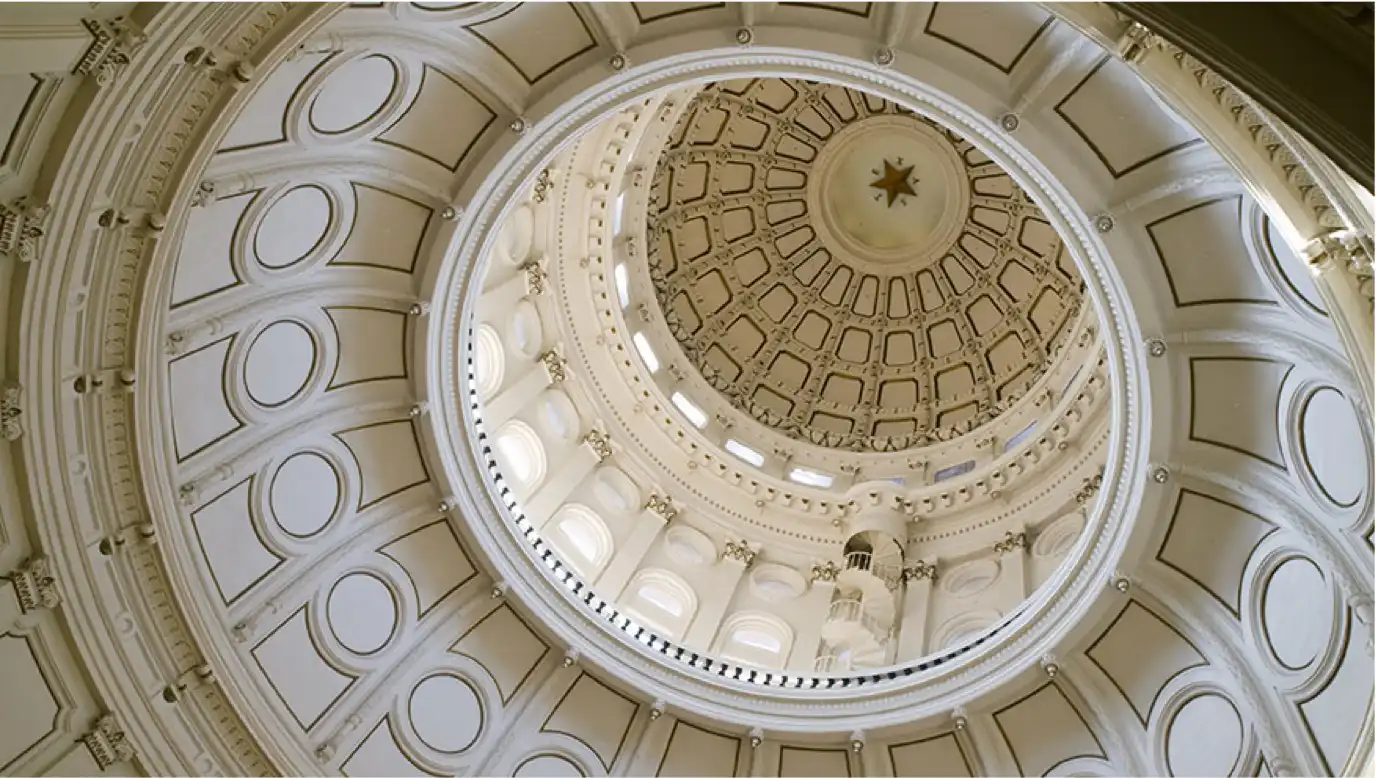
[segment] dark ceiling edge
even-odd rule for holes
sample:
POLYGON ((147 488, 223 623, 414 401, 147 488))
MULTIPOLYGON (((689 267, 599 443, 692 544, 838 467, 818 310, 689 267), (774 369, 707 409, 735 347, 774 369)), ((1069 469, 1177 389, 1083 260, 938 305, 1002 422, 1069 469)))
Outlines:
POLYGON ((1373 67, 1373 37, 1329 5, 1366 7, 1368 19, 1372 3, 1241 3, 1111 3, 1113 8, 1186 51, 1223 76, 1305 138, 1368 191, 1373 191, 1373 120, 1376 83, 1373 67))

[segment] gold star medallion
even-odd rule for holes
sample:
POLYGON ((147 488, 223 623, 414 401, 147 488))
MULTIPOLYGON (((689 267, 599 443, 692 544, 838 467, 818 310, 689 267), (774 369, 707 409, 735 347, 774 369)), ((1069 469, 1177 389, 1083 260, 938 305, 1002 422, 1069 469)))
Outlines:
MULTIPOLYGON (((887 195, 886 207, 891 207, 900 195, 917 196, 910 180, 914 166, 897 167, 885 158, 883 175, 868 185, 873 188, 879 189, 887 195)), ((898 164, 902 165, 903 160, 899 157, 898 164)), ((877 174, 879 171, 871 171, 877 174)))

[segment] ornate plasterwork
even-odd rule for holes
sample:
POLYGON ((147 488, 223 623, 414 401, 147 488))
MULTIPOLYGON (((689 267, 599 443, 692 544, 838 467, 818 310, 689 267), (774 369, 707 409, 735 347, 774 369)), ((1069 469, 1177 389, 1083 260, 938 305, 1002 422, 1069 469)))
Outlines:
POLYGON ((113 714, 107 713, 96 720, 90 731, 81 736, 81 740, 89 750, 97 765, 102 769, 106 769, 117 763, 127 761, 134 756, 135 750, 113 714))
POLYGON ((50 561, 45 557, 39 556, 30 558, 20 565, 11 575, 21 610, 26 612, 38 609, 51 609, 57 607, 62 600, 52 573, 50 561))
MULTIPOLYGON (((213 618, 218 613, 195 610, 180 611, 168 588, 166 568, 168 562, 177 563, 184 552, 139 544, 132 544, 115 551, 115 559, 98 559, 95 567, 82 566, 86 553, 79 536, 64 529, 71 524, 70 516, 47 515, 55 513, 51 507, 42 505, 43 517, 39 524, 48 545, 67 557, 67 563, 77 575, 63 575, 64 586, 71 580, 74 586, 89 586, 81 581, 89 580, 109 592, 120 591, 134 607, 133 613, 113 614, 108 619, 94 607, 85 609, 86 615, 71 618, 91 645, 112 655, 119 651, 135 651, 140 642, 168 651, 177 669, 169 672, 169 677, 180 677, 175 674, 184 668, 200 666, 197 647, 213 646, 219 635, 217 631, 224 623, 213 618), (144 605, 153 617, 145 618, 144 605), (115 644, 115 634, 124 642, 115 644)), ((158 724, 170 727, 189 727, 194 733, 177 742, 177 754, 184 754, 184 768, 189 767, 196 772, 216 772, 220 760, 244 766, 218 770, 222 772, 274 772, 273 768, 262 761, 252 738, 246 737, 225 699, 214 692, 215 685, 207 686, 206 697, 189 698, 180 704, 196 705, 194 715, 172 708, 173 713, 146 714, 140 717, 139 731, 146 733, 140 742, 157 742, 161 736, 158 724), (199 734, 216 733, 209 746, 201 744, 199 734)), ((92 425, 89 412, 80 423, 82 432, 96 432, 89 439, 100 442, 115 462, 130 462, 124 448, 135 425, 107 398, 93 398, 97 411, 101 414, 99 430, 92 425)), ((105 529, 113 530, 118 526, 134 527, 143 520, 136 496, 131 499, 127 492, 108 500, 85 501, 79 496, 72 496, 73 514, 96 517, 105 529)), ((85 453, 78 444, 52 439, 50 430, 45 428, 32 445, 41 451, 36 457, 45 474, 37 481, 45 486, 58 484, 68 466, 74 469, 85 453)), ((596 633, 595 625, 579 621, 574 625, 583 629, 563 629, 568 623, 562 621, 557 589, 546 593, 550 599, 542 599, 526 584, 515 586, 511 596, 533 603, 532 609, 540 620, 548 622, 551 631, 577 636, 596 633)), ((50 363, 44 362, 40 365, 24 367, 24 379, 37 388, 35 417, 57 417, 62 388, 51 380, 59 371, 44 371, 50 363)), ((760 717, 775 715, 783 708, 778 699, 789 699, 786 689, 772 697, 767 693, 732 691, 728 688, 713 699, 724 709, 752 709, 758 703, 760 717)), ((680 699, 675 680, 687 688, 703 682, 700 676, 685 677, 657 671, 657 667, 647 662, 645 670, 647 694, 663 694, 666 687, 674 690, 674 705, 702 707, 689 689, 680 699)), ((142 710, 148 690, 135 683, 122 686, 110 681, 107 665, 116 662, 92 660, 106 690, 115 689, 130 709, 142 710)), ((852 712, 836 701, 848 693, 821 699, 811 698, 789 711, 800 720, 810 716, 852 712)), ((262 698, 249 677, 229 678, 232 699, 250 709, 262 698)), ((519 559, 520 549, 491 544, 490 539, 484 547, 494 560, 494 566, 506 565, 510 569, 519 568, 510 561, 519 559), (514 553, 492 553, 496 550, 514 553)), ((81 236, 81 220, 90 212, 74 207, 75 213, 63 214, 63 228, 54 234, 65 236, 81 236)), ((72 289, 65 287, 58 289, 52 280, 41 276, 32 282, 41 283, 45 300, 62 300, 72 289)), ((493 505, 486 505, 473 521, 499 528, 503 517, 493 505)), ((119 252, 127 249, 137 253, 149 250, 150 245, 140 240, 110 248, 110 267, 114 267, 119 252)), ((163 490, 149 495, 160 522, 166 507, 166 498, 172 491, 171 484, 162 484, 163 490)), ((619 646, 599 646, 596 651, 585 652, 591 660, 618 662, 619 658, 607 659, 619 646)), ((105 312, 111 319, 109 334, 118 337, 121 331, 120 316, 127 315, 127 309, 116 308, 114 313, 105 312)), ((160 343, 159 335, 155 330, 139 345, 145 352, 156 354, 160 343)), ((275 734, 261 723, 253 734, 286 740, 296 737, 298 733, 275 734)), ((1119 495, 1113 492, 1116 478, 1111 478, 1105 489, 1119 510, 1125 508, 1119 495)), ((86 604, 101 602, 100 594, 76 588, 86 604)), ((1016 651, 1001 651, 993 660, 1016 663, 1016 651)), ((150 757, 165 768, 168 761, 165 750, 160 754, 150 747, 150 757)), ((955 685, 971 682, 977 674, 963 670, 955 685)), ((341 727, 342 737, 357 737, 364 731, 341 727)), ((182 602, 194 604, 197 597, 207 590, 196 589, 182 602)), ((467 484, 480 484, 482 473, 472 472, 467 484)), ((633 657, 624 664, 634 666, 626 672, 639 672, 641 667, 633 657)), ((475 506, 465 487, 464 510, 475 506)), ((287 761, 282 763, 298 769, 308 769, 308 764, 287 761)), ((335 732, 321 749, 333 751, 335 732)), ((222 658, 216 661, 226 662, 242 676, 241 670, 232 661, 222 658)), ((63 253, 44 257, 66 261, 70 258, 63 253)), ((870 753, 874 752, 881 746, 872 736, 870 753)), ((113 291, 109 299, 119 299, 118 287, 107 287, 113 291)), ((1303 516, 1303 511, 1287 510, 1285 516, 1303 516)), ((867 710, 874 711, 886 704, 882 699, 867 710)), ((363 714, 379 712, 377 706, 362 709, 363 714)), ((521 575, 538 575, 528 569, 520 568, 521 575)), ((58 321, 56 317, 41 319, 46 325, 58 321)), ((1148 771, 1127 768, 1121 772, 1144 773, 1148 771)), ((1065 609, 1058 609, 1052 616, 1066 616, 1065 609)), ((254 23, 270 30, 272 25, 260 21, 254 23)), ((881 695, 896 700, 901 693, 881 695)), ((160 710, 166 708, 161 701, 155 701, 160 710)), ((1239 673, 1248 672, 1244 661, 1239 673)), ((107 258, 93 252, 91 256, 101 259, 107 258)), ((448 405, 449 399, 442 403, 437 400, 437 406, 448 405)), ((52 494, 66 494, 58 489, 53 489, 52 494)), ((1077 619, 1068 617, 1065 623, 1073 623, 1077 619)), ((175 528, 175 522, 163 526, 175 528)), ((1248 712, 1259 710, 1249 706, 1248 712)), ((910 721, 905 717, 894 721, 910 721)), ((163 138, 160 133, 151 137, 163 138)), ((486 532, 485 527, 475 531, 486 532)))
POLYGON ((895 451, 952 439, 996 418, 1015 404, 1055 360, 1081 305, 1079 272, 1040 208, 1001 168, 956 132, 877 97, 841 87, 785 78, 712 83, 683 110, 655 169, 648 204, 648 265, 667 326, 690 363, 737 409, 792 438, 820 446, 858 451, 895 451), (850 232, 867 229, 855 203, 835 201, 843 181, 856 176, 852 137, 862 146, 880 132, 895 151, 920 160, 928 182, 893 208, 932 208, 930 233, 905 231, 900 218, 885 234, 895 248, 876 250, 850 232), (842 228, 831 210, 850 208, 842 228), (945 205, 922 205, 935 197, 945 205))

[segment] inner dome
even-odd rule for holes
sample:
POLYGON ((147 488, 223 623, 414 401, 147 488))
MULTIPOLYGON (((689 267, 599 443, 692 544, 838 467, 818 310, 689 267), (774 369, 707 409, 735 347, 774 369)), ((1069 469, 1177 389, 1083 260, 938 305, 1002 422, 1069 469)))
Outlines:
POLYGON ((1070 558, 1091 520, 1109 439, 1108 369, 1093 306, 1086 306, 1075 262, 1041 210, 1004 170, 956 131, 863 90, 795 79, 757 78, 685 86, 656 93, 591 127, 557 153, 528 185, 495 234, 472 325, 471 383, 496 485, 531 550, 582 600, 649 649, 805 678, 892 668, 922 668, 968 652, 1010 622, 1070 558))
POLYGON ((763 78, 709 83, 684 106, 655 163, 647 209, 647 258, 656 298, 674 340, 689 362, 735 409, 793 439, 828 448, 856 451, 897 451, 949 439, 996 419, 1036 384, 1057 356, 1081 306, 1081 278, 1069 254, 1040 209, 1004 170, 958 133, 879 97, 841 86, 793 79, 763 78))

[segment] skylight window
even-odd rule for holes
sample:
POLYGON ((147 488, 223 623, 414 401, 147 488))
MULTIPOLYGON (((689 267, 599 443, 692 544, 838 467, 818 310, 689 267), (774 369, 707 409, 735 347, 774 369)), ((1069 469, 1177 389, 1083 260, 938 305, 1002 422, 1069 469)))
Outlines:
POLYGON ((628 271, 625 263, 620 263, 615 266, 614 273, 614 277, 618 300, 621 308, 624 309, 629 306, 629 286, 628 271))
POLYGON ((1036 429, 1036 423, 1035 421, 1009 439, 1005 444, 1003 450, 1006 452, 1014 448, 1030 437, 1036 429))
POLYGON ((623 192, 617 196, 614 207, 613 218, 613 227, 614 235, 620 235, 622 231, 626 194, 623 192))
POLYGON ((671 397, 672 402, 695 427, 701 428, 706 425, 708 418, 705 412, 681 393, 675 392, 671 397))
POLYGON ((969 472, 975 468, 975 460, 970 460, 965 462, 945 468, 936 472, 933 479, 934 482, 939 482, 951 479, 969 472))
POLYGON ((793 468, 788 475, 789 480, 802 484, 822 488, 826 488, 831 486, 835 479, 832 475, 803 468, 793 468))
POLYGON ((733 439, 729 439, 724 443, 724 448, 730 453, 744 461, 757 467, 763 466, 764 460, 764 455, 757 451, 733 439))
POLYGON ((633 344, 650 372, 656 372, 659 368, 659 362, 657 357, 643 333, 635 333, 632 337, 633 344))

